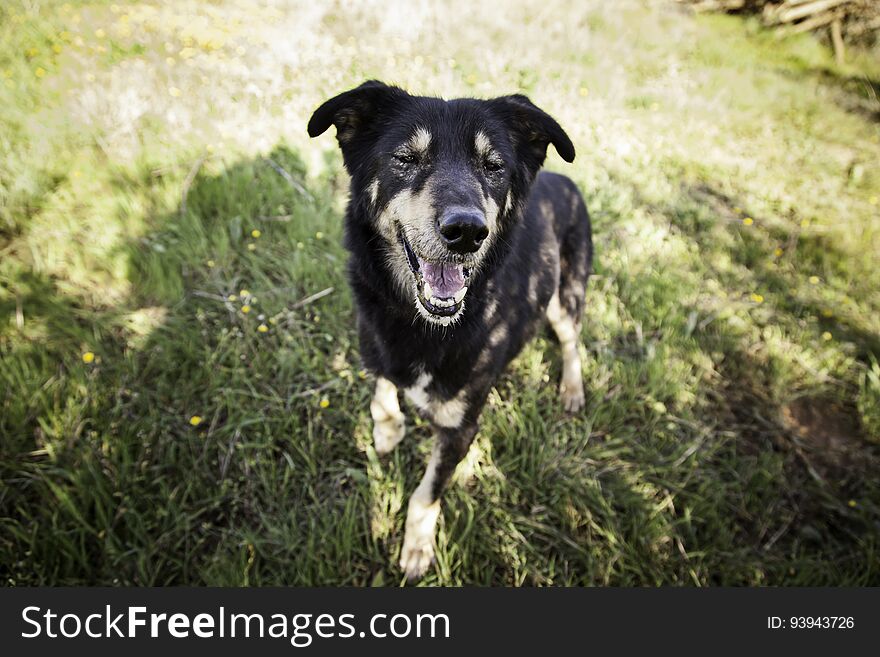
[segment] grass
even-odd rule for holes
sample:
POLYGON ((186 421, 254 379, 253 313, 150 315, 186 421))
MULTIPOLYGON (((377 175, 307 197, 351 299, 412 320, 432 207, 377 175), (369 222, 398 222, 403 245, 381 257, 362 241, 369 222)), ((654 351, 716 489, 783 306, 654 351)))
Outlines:
POLYGON ((0 500, 0 574, 5 584, 396 585, 405 505, 429 453, 429 428, 409 413, 410 435, 389 460, 378 460, 370 444, 369 379, 360 369, 340 233, 347 181, 331 137, 308 143, 304 123, 320 100, 372 76, 424 92, 484 96, 522 90, 560 119, 579 149, 574 167, 552 155, 547 166, 570 174, 584 190, 594 220, 597 258, 583 327, 589 407, 573 419, 560 412, 558 347, 544 334, 523 352, 491 393, 477 440, 446 497, 438 537, 438 564, 423 582, 447 585, 880 585, 880 270, 880 170, 876 56, 859 55, 843 68, 809 36, 778 41, 747 20, 682 15, 663 3, 550 2, 540 11, 523 2, 499 17, 481 3, 457 3, 454 9, 394 2, 384 12, 301 5, 288 11, 239 3, 22 3, 0 7, 0 500))

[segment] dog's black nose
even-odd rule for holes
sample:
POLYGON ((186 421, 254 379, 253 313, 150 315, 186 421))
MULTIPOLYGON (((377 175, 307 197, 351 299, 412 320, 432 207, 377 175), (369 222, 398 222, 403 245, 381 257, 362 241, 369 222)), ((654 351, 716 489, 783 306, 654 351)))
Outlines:
POLYGON ((460 253, 469 253, 477 251, 489 233, 483 214, 478 211, 457 209, 445 212, 439 223, 439 231, 442 238, 450 250, 460 253))

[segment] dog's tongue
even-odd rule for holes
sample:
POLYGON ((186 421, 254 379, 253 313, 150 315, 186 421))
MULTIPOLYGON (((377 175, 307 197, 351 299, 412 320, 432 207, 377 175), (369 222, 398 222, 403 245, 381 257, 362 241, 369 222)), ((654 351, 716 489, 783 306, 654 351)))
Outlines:
POLYGON ((444 299, 454 297, 464 286, 465 280, 462 266, 451 263, 443 263, 437 264, 420 261, 420 270, 425 280, 430 286, 433 297, 444 299))

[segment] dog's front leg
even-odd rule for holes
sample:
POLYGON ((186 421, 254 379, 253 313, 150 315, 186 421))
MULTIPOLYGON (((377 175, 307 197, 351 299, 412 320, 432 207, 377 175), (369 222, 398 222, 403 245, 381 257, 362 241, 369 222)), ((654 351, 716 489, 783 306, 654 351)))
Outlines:
POLYGON ((405 536, 400 559, 400 565, 409 580, 418 579, 424 574, 434 560, 434 547, 435 529, 440 510, 440 498, 445 487, 454 472, 457 465, 466 455, 478 427, 474 423, 460 426, 455 428, 437 427, 435 443, 429 463, 418 487, 410 498, 406 522, 405 536))
POLYGON ((402 439, 405 433, 405 425, 404 416, 400 409, 397 388, 391 381, 380 376, 377 380, 374 395, 370 405, 371 416, 374 422, 373 434, 375 451, 381 456, 390 452, 402 439))

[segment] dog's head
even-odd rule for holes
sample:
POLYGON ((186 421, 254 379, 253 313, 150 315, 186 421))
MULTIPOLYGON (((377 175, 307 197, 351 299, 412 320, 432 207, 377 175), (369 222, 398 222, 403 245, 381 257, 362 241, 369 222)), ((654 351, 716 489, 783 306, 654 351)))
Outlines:
POLYGON ((463 312, 468 285, 511 222, 516 221, 531 184, 546 155, 549 142, 566 161, 571 162, 575 155, 573 144, 556 121, 520 94, 486 100, 460 99, 448 101, 437 98, 413 96, 400 89, 374 80, 327 100, 314 113, 308 125, 309 136, 316 137, 334 124, 345 164, 352 178, 353 202, 361 205, 354 214, 366 217, 383 241, 389 266, 404 295, 412 295, 417 311, 429 322, 446 326, 457 320, 463 312))

